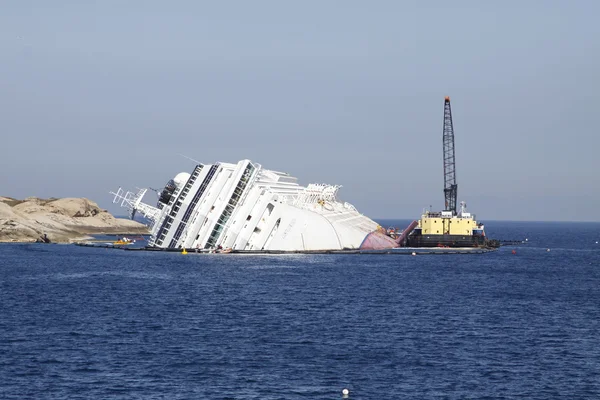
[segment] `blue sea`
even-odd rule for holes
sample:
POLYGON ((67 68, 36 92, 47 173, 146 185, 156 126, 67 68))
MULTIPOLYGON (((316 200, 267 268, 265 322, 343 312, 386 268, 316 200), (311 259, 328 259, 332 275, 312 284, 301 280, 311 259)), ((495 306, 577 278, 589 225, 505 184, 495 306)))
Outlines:
MULTIPOLYGON (((0 244, 0 399, 341 399, 344 387, 350 390, 350 399, 600 399, 600 243, 600 223, 487 222, 488 237, 525 240, 525 244, 506 246, 493 253, 466 255, 219 255, 143 252, 79 247, 71 245, 0 244)), ((382 225, 404 226, 406 221, 382 221, 382 225)))

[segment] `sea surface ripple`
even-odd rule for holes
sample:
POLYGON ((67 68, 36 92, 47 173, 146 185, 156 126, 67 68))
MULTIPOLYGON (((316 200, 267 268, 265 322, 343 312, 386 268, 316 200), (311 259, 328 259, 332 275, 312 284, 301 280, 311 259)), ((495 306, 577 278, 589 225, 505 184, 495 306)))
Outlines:
POLYGON ((133 252, 41 244, 0 245, 0 399, 160 399, 339 399, 343 388, 350 389, 350 399, 455 399, 472 398, 505 399, 600 398, 600 244, 600 224, 520 223, 488 223, 493 236, 507 239, 528 237, 527 245, 504 247, 492 254, 472 255, 395 256, 385 255, 315 255, 253 256, 133 252))

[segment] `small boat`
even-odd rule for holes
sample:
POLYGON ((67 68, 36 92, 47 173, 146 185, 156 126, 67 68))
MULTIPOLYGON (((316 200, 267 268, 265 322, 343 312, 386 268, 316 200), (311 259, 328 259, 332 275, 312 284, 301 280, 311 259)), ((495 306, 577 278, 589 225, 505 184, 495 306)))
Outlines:
POLYGON ((135 241, 125 237, 122 238, 112 243, 114 245, 130 245, 135 243, 135 241))

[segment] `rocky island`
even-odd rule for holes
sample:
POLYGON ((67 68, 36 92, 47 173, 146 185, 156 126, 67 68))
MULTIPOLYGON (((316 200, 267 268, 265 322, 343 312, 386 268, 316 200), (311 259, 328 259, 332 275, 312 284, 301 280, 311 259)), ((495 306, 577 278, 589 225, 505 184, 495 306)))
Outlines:
POLYGON ((61 242, 65 243, 83 239, 91 234, 147 234, 148 230, 146 226, 138 222, 127 219, 116 218, 107 211, 102 209, 94 202, 85 198, 57 198, 43 199, 35 197, 30 197, 23 200, 0 196, 0 242, 33 242, 45 236, 52 242, 61 242))

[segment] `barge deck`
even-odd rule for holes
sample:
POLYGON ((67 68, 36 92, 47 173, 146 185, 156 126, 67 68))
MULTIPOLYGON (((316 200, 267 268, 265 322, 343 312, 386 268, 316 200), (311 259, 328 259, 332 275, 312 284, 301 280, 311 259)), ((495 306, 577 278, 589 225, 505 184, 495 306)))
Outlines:
MULTIPOLYGON (((221 254, 244 255, 262 255, 273 254, 277 255, 298 254, 377 254, 400 255, 465 254, 482 254, 497 250, 496 249, 482 248, 415 248, 403 247, 401 248, 395 248, 379 250, 364 250, 356 249, 334 250, 297 250, 291 251, 269 250, 234 250, 227 252, 219 252, 197 249, 185 249, 185 254, 221 254)), ((83 247, 87 247, 115 249, 129 251, 167 252, 178 253, 182 253, 184 249, 161 248, 155 247, 130 247, 115 245, 102 245, 90 243, 76 243, 75 245, 83 247)))

